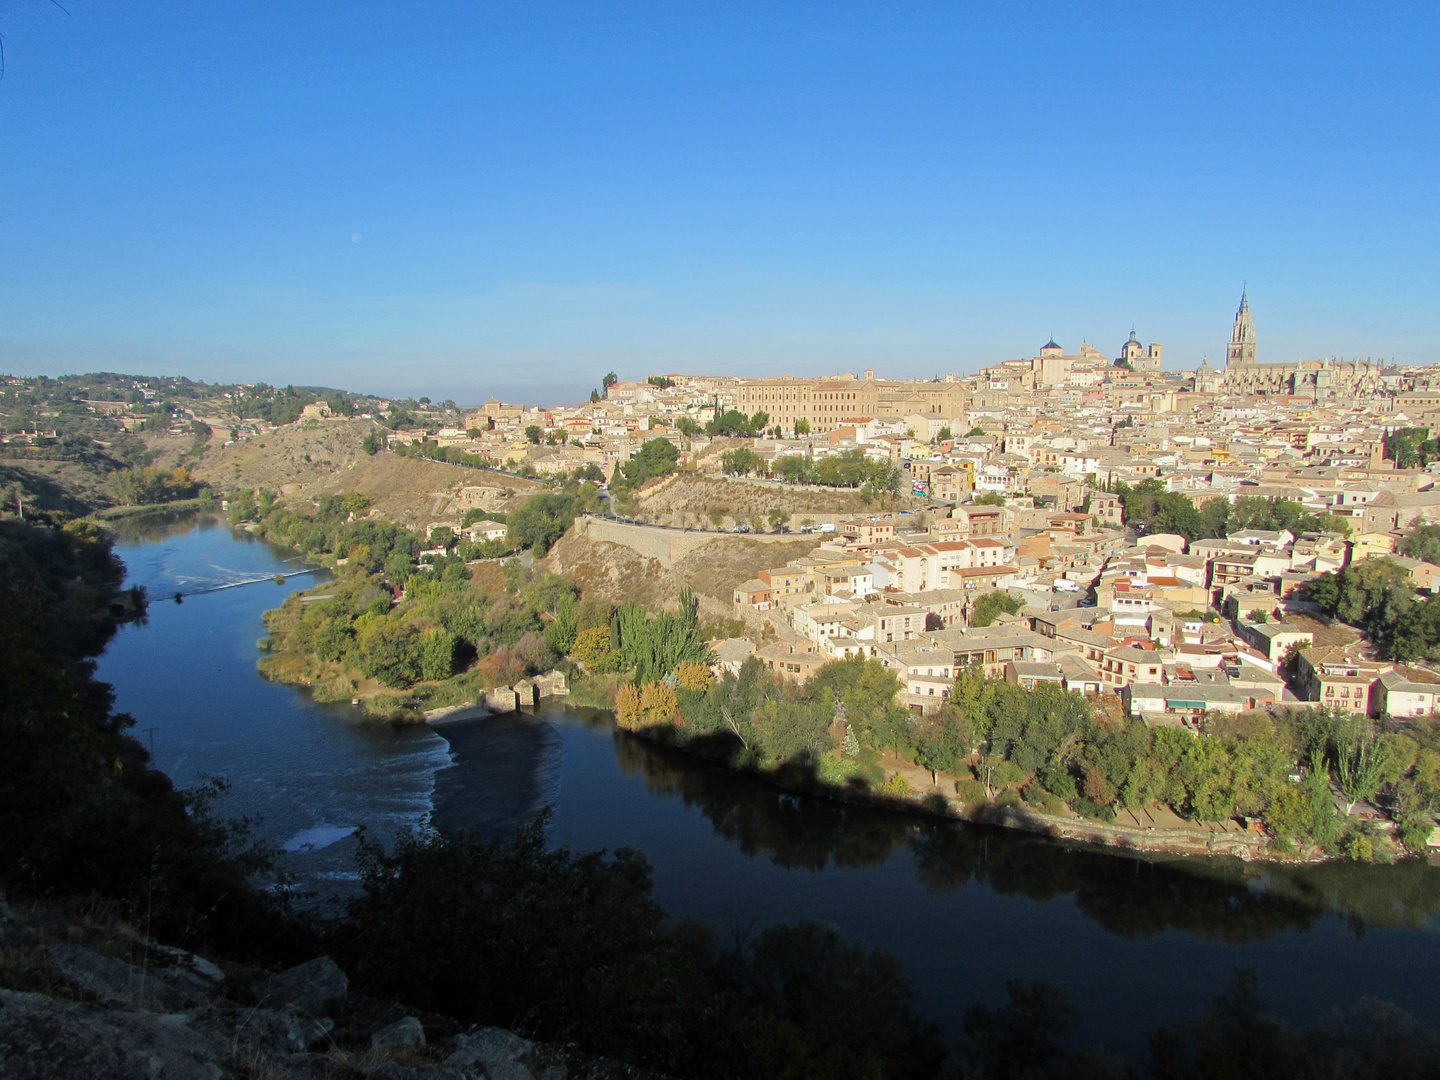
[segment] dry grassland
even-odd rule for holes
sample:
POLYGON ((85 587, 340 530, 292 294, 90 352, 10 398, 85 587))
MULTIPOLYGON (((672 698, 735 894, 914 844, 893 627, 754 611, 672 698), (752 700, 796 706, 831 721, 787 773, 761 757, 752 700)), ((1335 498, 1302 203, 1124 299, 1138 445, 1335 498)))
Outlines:
POLYGON ((507 510, 541 488, 532 482, 482 470, 386 453, 367 455, 360 445, 365 435, 378 427, 366 419, 293 424, 228 447, 211 447, 194 472, 224 492, 262 486, 305 499, 355 490, 366 495, 379 515, 398 524, 414 527, 442 519, 461 517, 465 507, 458 495, 463 488, 490 489, 477 504, 484 509, 507 510))

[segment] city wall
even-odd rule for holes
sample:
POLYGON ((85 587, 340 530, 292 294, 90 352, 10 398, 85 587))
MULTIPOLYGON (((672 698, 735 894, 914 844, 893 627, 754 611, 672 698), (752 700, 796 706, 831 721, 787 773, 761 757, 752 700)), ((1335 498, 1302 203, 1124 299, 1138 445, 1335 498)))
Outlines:
MULTIPOLYGON (((585 517, 575 523, 576 534, 590 540, 608 542, 627 547, 648 558, 654 559, 667 569, 671 569, 684 558, 710 543, 721 541, 759 544, 774 543, 792 543, 804 537, 795 533, 756 533, 742 534, 680 529, 613 521, 596 517, 585 517)), ((819 543, 821 538, 817 536, 814 542, 819 543)))

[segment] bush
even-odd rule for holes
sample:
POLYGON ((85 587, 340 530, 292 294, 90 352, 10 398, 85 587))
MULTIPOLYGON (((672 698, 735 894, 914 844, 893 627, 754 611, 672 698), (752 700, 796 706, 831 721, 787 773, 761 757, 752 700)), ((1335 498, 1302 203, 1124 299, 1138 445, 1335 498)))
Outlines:
POLYGON ((891 776, 877 789, 878 793, 884 796, 894 798, 908 798, 913 794, 913 790, 904 776, 897 772, 891 776))
POLYGON ((1032 783, 1023 788, 1021 793, 1026 804, 1038 811, 1050 814, 1059 814, 1064 810, 1065 806, 1062 800, 1053 794, 1047 791, 1037 783, 1032 783))
POLYGON ((989 797, 984 785, 977 780, 971 779, 963 779, 956 782, 956 793, 961 802, 968 808, 976 808, 989 803, 989 797))
POLYGON ((362 672, 391 688, 406 688, 422 677, 422 654, 418 631, 413 626, 380 624, 369 628, 356 647, 355 657, 362 672))
POLYGON ((556 1042, 579 1041, 591 1048, 633 1059, 662 1059, 682 1034, 673 1025, 677 1005, 687 999, 684 959, 662 930, 664 912, 651 898, 650 868, 641 854, 630 850, 576 856, 564 849, 547 852, 543 820, 531 824, 510 840, 488 844, 471 835, 448 837, 432 832, 402 836, 391 856, 376 842, 362 837, 360 859, 364 896, 351 905, 351 922, 337 932, 337 953, 354 982, 370 994, 401 997, 406 1003, 478 1023, 519 1029, 556 1042))
POLYGON ((580 631, 577 635, 571 654, 574 660, 584 666, 587 672, 594 674, 601 674, 622 670, 622 659, 618 651, 611 648, 611 635, 608 625, 594 627, 580 631))

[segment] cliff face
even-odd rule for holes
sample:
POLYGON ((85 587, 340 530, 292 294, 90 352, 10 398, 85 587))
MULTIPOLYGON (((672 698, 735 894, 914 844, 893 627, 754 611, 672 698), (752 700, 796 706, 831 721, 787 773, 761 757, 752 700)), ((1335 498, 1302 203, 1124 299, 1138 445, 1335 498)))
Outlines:
POLYGON ((581 519, 552 549, 545 563, 547 569, 572 577, 584 592, 598 594, 616 604, 630 599, 655 610, 673 605, 682 587, 688 586, 697 594, 703 616, 734 617, 733 590, 765 569, 779 567, 817 547, 820 538, 789 534, 733 535, 665 529, 651 526, 626 525, 598 519, 581 519))

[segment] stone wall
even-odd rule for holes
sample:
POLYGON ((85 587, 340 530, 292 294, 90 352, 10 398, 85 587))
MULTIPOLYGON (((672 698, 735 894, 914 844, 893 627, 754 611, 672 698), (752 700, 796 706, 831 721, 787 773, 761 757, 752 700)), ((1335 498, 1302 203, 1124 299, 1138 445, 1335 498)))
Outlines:
POLYGON ((590 540, 607 542, 627 547, 644 557, 656 560, 665 569, 671 569, 687 556, 718 539, 756 544, 791 543, 804 537, 794 533, 723 533, 704 531, 688 531, 679 529, 619 522, 597 517, 585 517, 575 523, 576 534, 590 540))

